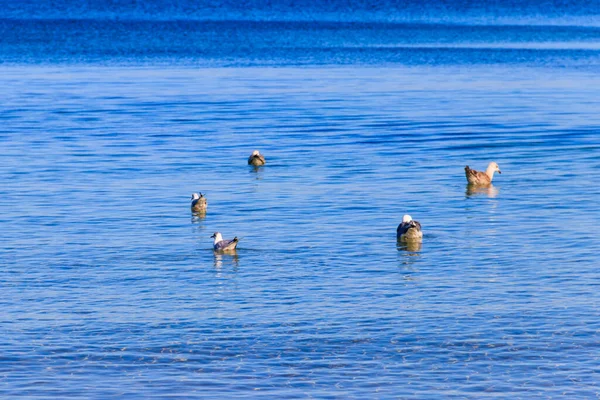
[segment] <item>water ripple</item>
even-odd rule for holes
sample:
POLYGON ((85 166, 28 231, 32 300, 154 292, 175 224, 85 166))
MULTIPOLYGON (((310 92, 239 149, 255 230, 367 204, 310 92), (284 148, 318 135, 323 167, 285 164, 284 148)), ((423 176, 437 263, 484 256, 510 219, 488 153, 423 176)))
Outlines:
POLYGON ((390 398, 457 397, 596 397, 598 393, 598 281, 598 189, 593 172, 600 168, 597 77, 575 69, 458 67, 169 69, 69 67, 67 80, 64 68, 3 66, 0 77, 4 95, 0 100, 1 154, 0 220, 3 227, 0 325, 5 340, 0 345, 0 394, 5 397, 153 397, 390 398), (396 246, 395 229, 405 212, 422 222, 425 233, 422 247, 396 246), (491 188, 473 190, 465 185, 463 166, 483 169, 493 158, 503 170, 491 188), (209 236, 216 230, 241 238, 237 254, 213 254, 209 236), (205 216, 192 216, 188 196, 199 189, 208 196, 210 208, 205 216), (268 165, 256 171, 247 167, 246 158, 255 147, 267 154, 268 165))

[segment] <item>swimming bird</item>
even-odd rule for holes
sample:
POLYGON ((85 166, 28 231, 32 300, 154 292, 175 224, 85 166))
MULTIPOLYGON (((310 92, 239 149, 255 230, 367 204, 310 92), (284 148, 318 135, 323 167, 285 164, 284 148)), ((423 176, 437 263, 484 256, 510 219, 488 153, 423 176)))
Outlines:
POLYGON ((465 166, 465 173, 468 183, 472 185, 487 185, 491 184, 493 177, 495 171, 501 174, 498 164, 495 162, 490 162, 485 172, 477 171, 469 168, 469 166, 465 166))
POLYGON ((260 166, 265 165, 266 161, 264 155, 260 154, 258 150, 254 150, 248 159, 248 164, 251 165, 256 166, 260 166))
POLYGON ((414 241, 418 241, 422 239, 423 233, 422 235, 421 224, 417 221, 413 220, 411 216, 407 214, 403 216, 402 223, 398 226, 397 231, 397 240, 405 242, 414 241))
POLYGON ((213 247, 215 251, 232 251, 236 249, 239 240, 236 236, 231 240, 224 240, 220 232, 216 232, 210 237, 214 239, 213 247))
POLYGON ((207 208, 207 200, 202 193, 193 193, 191 199, 192 200, 191 204, 191 208, 192 212, 206 212, 207 208))

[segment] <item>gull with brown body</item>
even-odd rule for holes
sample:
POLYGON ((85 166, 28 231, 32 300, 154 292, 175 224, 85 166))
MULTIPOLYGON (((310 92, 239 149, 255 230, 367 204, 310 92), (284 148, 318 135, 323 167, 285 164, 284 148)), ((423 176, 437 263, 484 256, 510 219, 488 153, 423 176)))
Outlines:
POLYGON ((421 241, 423 234, 421 228, 421 224, 417 221, 413 220, 410 215, 404 215, 401 224, 397 228, 397 240, 403 242, 410 242, 421 241))
POLYGON ((498 164, 495 162, 490 162, 485 172, 477 171, 465 166, 465 173, 467 180, 470 185, 483 186, 490 185, 493 179, 494 172, 501 174, 498 164))
POLYGON ((260 166, 265 165, 266 161, 264 156, 257 150, 254 150, 248 159, 248 164, 251 165, 256 166, 260 166))
POLYGON ((207 208, 207 200, 202 193, 193 193, 191 199, 191 208, 192 212, 199 213, 201 213, 206 212, 207 208))

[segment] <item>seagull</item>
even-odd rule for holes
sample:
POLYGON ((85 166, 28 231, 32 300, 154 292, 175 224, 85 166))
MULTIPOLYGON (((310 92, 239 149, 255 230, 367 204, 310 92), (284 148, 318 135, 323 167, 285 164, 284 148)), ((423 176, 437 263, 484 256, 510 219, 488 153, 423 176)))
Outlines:
POLYGON ((266 161, 264 156, 260 154, 258 150, 254 150, 248 159, 248 164, 251 165, 256 166, 260 166, 265 165, 266 161))
POLYGON ((417 221, 413 220, 411 216, 407 214, 403 216, 402 223, 398 226, 397 231, 397 240, 404 242, 413 241, 417 241, 421 240, 423 235, 421 229, 421 224, 417 221))
POLYGON ((192 200, 191 204, 191 208, 192 212, 206 212, 207 208, 207 200, 202 193, 193 193, 191 199, 192 200))
POLYGON ((485 172, 477 171, 469 168, 469 166, 465 166, 465 173, 469 184, 482 186, 491 184, 493 177, 495 171, 501 174, 498 164, 495 162, 490 162, 485 172))
POLYGON ((220 232, 216 232, 210 237, 214 239, 213 247, 215 251, 232 251, 236 249, 239 240, 236 236, 231 240, 223 240, 222 236, 220 232))

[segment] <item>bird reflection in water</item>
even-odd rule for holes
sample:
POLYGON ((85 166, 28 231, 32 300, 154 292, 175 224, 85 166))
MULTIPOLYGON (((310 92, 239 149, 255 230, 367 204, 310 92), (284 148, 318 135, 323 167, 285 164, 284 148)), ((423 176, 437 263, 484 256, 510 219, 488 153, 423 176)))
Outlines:
POLYGON ((250 166, 250 170, 249 173, 253 174, 255 178, 255 180, 262 180, 263 178, 263 167, 261 166, 250 166))
POLYGON ((399 268, 403 271, 404 275, 404 280, 410 281, 414 279, 412 275, 418 271, 415 266, 416 262, 420 259, 422 246, 422 241, 397 241, 397 248, 399 256, 399 268))
POLYGON ((239 258, 236 250, 232 250, 234 251, 222 252, 218 251, 214 251, 214 269, 220 269, 227 266, 233 266, 236 270, 239 266, 239 258))
POLYGON ((198 212, 192 212, 191 222, 194 224, 202 222, 206 217, 206 211, 200 211, 198 212))
POLYGON ((398 251, 405 251, 409 253, 408 255, 411 256, 419 256, 419 252, 421 251, 422 247, 422 242, 420 241, 397 241, 397 247, 398 251))
POLYGON ((499 189, 490 184, 491 185, 485 186, 478 186, 469 184, 466 186, 466 190, 465 194, 467 198, 481 195, 485 195, 490 198, 494 198, 499 194, 499 189))

